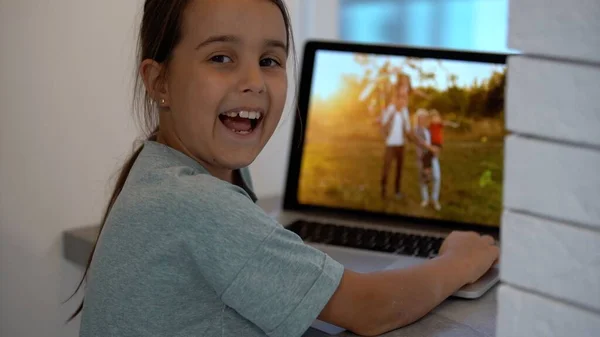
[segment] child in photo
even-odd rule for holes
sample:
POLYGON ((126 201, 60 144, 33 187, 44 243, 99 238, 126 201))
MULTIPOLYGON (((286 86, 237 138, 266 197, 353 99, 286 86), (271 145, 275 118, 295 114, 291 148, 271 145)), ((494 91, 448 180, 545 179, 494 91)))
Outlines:
POLYGON ((439 203, 440 171, 439 166, 439 161, 437 157, 438 148, 432 145, 432 137, 429 128, 429 121, 430 115, 428 111, 424 109, 419 109, 415 115, 416 121, 414 131, 414 135, 417 141, 416 147, 419 171, 419 179, 422 199, 421 206, 426 207, 430 204, 429 185, 433 180, 433 190, 431 200, 435 209, 439 211, 442 207, 439 203))
POLYGON ((421 180, 427 183, 429 183, 431 179, 431 172, 433 156, 433 152, 428 147, 431 146, 432 146, 430 130, 428 129, 429 119, 429 112, 424 109, 419 109, 415 115, 416 119, 416 125, 414 131, 415 135, 419 141, 418 143, 425 144, 427 147, 421 146, 417 146, 417 156, 419 160, 420 176, 421 180))
POLYGON ((440 113, 435 109, 429 110, 430 120, 429 130, 431 137, 431 145, 437 149, 439 154, 443 146, 444 137, 443 130, 445 126, 449 126, 455 128, 459 126, 458 124, 450 121, 444 121, 440 113))

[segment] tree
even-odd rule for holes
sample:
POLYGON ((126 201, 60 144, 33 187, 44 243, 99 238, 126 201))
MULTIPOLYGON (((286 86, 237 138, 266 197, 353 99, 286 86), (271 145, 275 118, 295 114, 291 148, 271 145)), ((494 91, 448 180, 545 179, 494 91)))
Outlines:
POLYGON ((494 72, 490 79, 488 83, 488 87, 487 100, 485 106, 485 110, 490 114, 485 117, 492 117, 502 113, 504 110, 505 95, 506 77, 506 69, 502 72, 494 72))

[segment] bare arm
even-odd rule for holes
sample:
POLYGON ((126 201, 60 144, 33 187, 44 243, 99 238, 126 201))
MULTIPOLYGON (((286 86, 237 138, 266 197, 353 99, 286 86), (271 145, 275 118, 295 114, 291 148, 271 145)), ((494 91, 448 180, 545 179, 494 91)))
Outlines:
POLYGON ((439 257, 417 266, 407 269, 386 271, 368 274, 362 274, 349 271, 345 272, 339 287, 319 317, 322 320, 343 327, 360 335, 371 336, 378 335, 412 323, 421 318, 464 285, 477 280, 492 266, 498 255, 497 247, 492 246, 493 239, 472 233, 459 233, 452 239, 453 243, 443 246, 439 257), (467 247, 455 247, 466 244, 467 247), (473 257, 467 254, 478 254, 473 257))
POLYGON ((346 270, 339 288, 321 314, 320 319, 348 329, 358 334, 368 336, 381 334, 409 324, 421 318, 466 283, 463 275, 455 274, 454 262, 450 259, 441 257, 410 269, 393 270, 369 274, 361 274, 346 270))
POLYGON ((438 150, 434 147, 427 143, 423 140, 421 138, 417 137, 414 131, 407 131, 406 134, 407 138, 412 142, 423 149, 425 149, 432 152, 436 154, 438 153, 438 150))
POLYGON ((450 121, 443 121, 442 125, 445 126, 449 126, 453 128, 458 128, 460 125, 461 124, 450 121))
POLYGON ((424 99, 430 99, 430 95, 429 95, 422 91, 418 89, 413 89, 413 94, 420 97, 424 99))
POLYGON ((381 114, 378 118, 378 122, 383 126, 387 124, 391 120, 393 113, 389 106, 383 110, 381 114))

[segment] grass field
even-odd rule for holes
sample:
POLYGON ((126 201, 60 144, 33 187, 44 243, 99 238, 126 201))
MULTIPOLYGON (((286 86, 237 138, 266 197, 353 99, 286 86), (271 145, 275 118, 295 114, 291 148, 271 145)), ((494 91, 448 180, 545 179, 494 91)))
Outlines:
POLYGON ((468 131, 446 131, 444 148, 440 156, 442 176, 440 202, 443 210, 437 211, 430 207, 422 208, 418 179, 417 161, 414 145, 406 147, 402 185, 403 199, 397 200, 393 197, 395 174, 395 165, 390 169, 386 199, 381 198, 380 182, 383 164, 384 142, 379 135, 376 127, 367 123, 348 123, 342 128, 331 128, 331 123, 336 123, 335 117, 320 121, 310 120, 306 138, 298 196, 301 203, 341 207, 348 207, 363 210, 406 214, 418 217, 422 216, 494 226, 498 224, 501 212, 503 165, 503 130, 500 121, 474 121, 468 131))

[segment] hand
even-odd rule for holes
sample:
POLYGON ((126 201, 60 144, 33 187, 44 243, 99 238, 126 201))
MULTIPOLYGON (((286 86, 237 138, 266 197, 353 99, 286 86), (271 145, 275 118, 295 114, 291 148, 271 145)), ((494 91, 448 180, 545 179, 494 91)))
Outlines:
POLYGON ((488 235, 482 236, 474 232, 466 232, 454 231, 445 240, 440 248, 439 255, 454 258, 458 263, 466 276, 466 283, 473 283, 483 276, 493 265, 497 260, 499 256, 499 249, 495 244, 494 238, 488 235))

